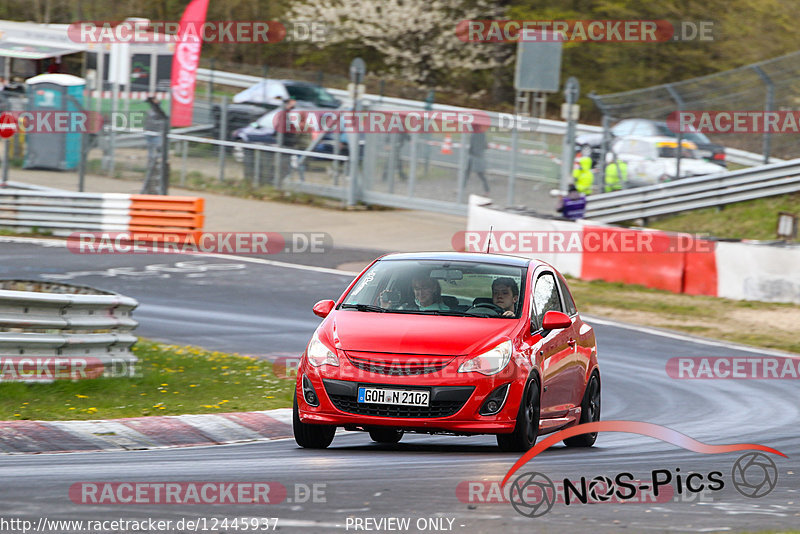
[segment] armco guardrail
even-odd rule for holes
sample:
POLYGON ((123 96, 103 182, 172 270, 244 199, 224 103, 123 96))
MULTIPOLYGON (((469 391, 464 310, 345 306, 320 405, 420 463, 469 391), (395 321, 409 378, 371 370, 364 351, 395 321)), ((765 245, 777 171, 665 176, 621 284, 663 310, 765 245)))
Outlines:
POLYGON ((139 304, 133 298, 80 286, 33 281, 0 281, 0 381, 48 382, 58 378, 82 379, 103 376, 133 376, 137 359, 130 349, 137 339, 132 333, 138 324, 132 317, 132 311, 139 304))
MULTIPOLYGON (((214 82, 224 86, 247 88, 262 81, 263 77, 199 68, 197 72, 197 80, 201 82, 214 82)), ((371 107, 378 108, 409 110, 426 110, 427 102, 369 94, 365 94, 364 99, 370 102, 371 107)), ((764 155, 726 147, 726 160, 741 165, 751 166, 763 164, 764 155)), ((566 122, 546 119, 538 119, 536 128, 539 132, 547 134, 566 135, 566 122)), ((578 124, 576 130, 578 134, 587 133, 602 133, 602 128, 594 125, 578 124)), ((438 104, 434 104, 433 109, 439 111, 467 111, 468 108, 438 104)), ((350 94, 344 90, 327 88, 330 93, 345 102, 350 99, 350 94)), ((493 124, 497 124, 497 113, 487 112, 492 119, 493 124)), ((770 158, 770 162, 781 162, 779 158, 770 158)))
POLYGON ((55 190, 32 191, 0 189, 0 227, 8 227, 20 230, 31 230, 35 229, 51 232, 55 235, 66 235, 78 230, 105 231, 191 232, 201 230, 204 223, 204 199, 196 197, 102 193, 78 193, 55 190))
POLYGON ((736 202, 800 191, 800 158, 789 161, 734 171, 679 180, 656 185, 589 196, 585 217, 594 221, 612 223, 674 213, 701 208, 718 206, 736 202))

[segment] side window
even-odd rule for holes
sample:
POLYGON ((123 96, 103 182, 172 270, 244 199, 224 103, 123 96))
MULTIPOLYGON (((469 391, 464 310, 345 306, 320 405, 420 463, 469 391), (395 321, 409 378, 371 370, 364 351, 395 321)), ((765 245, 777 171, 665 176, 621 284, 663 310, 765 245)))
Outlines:
POLYGON ((564 281, 560 278, 558 278, 558 282, 560 286, 562 297, 563 295, 564 304, 566 309, 565 313, 571 316, 577 313, 576 306, 572 298, 564 281))
POLYGON ((618 137, 630 135, 635 125, 632 121, 622 121, 615 125, 612 129, 613 134, 618 137))
POLYGON ((545 273, 537 279, 533 295, 534 303, 534 309, 532 312, 532 320, 535 320, 536 327, 541 327, 543 318, 546 312, 551 310, 562 311, 560 301, 559 295, 555 279, 552 273, 545 273))

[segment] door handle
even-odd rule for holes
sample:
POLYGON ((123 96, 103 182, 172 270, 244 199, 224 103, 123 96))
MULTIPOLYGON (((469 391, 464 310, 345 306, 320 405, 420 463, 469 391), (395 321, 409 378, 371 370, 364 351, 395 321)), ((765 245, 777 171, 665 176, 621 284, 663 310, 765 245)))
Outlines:
POLYGON ((574 339, 569 339, 567 342, 568 345, 572 347, 575 347, 576 343, 576 340, 574 339))

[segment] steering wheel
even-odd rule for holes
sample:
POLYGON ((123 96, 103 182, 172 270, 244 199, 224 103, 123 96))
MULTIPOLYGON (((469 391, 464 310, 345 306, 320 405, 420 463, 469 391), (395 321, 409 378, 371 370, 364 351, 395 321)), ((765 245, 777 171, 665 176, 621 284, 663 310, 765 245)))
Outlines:
POLYGON ((473 309, 483 308, 494 312, 498 315, 502 315, 505 311, 500 307, 492 303, 482 302, 472 306, 472 310, 473 309))

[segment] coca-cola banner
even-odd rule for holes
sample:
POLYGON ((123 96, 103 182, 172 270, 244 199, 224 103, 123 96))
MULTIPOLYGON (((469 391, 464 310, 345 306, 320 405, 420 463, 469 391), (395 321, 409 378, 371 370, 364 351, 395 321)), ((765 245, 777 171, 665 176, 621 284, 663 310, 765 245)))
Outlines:
POLYGON ((202 25, 205 20, 209 0, 192 0, 185 10, 180 22, 179 31, 179 41, 176 45, 172 64, 171 87, 172 96, 171 115, 171 126, 191 126, 192 118, 196 73, 199 61, 202 43, 202 39, 191 28, 202 25))

